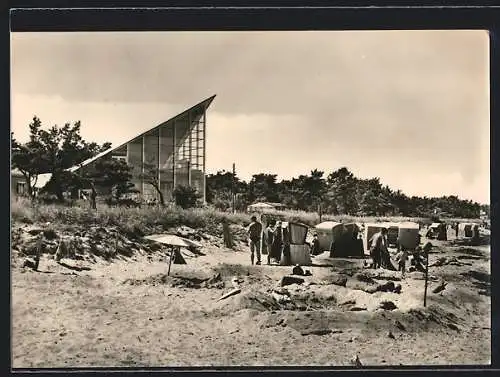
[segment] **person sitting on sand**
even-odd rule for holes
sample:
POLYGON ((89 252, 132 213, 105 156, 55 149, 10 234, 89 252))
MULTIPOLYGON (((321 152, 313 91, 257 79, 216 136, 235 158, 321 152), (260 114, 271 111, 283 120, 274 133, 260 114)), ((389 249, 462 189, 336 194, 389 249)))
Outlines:
POLYGON ((320 248, 318 236, 317 234, 314 234, 311 246, 311 255, 316 256, 314 255, 319 255, 321 251, 320 252, 320 248))
POLYGON ((257 253, 257 260, 256 264, 259 265, 261 264, 260 241, 262 230, 262 226, 260 222, 258 222, 256 216, 251 216, 251 223, 248 228, 248 232, 249 240, 251 255, 251 264, 254 265, 254 254, 257 253))

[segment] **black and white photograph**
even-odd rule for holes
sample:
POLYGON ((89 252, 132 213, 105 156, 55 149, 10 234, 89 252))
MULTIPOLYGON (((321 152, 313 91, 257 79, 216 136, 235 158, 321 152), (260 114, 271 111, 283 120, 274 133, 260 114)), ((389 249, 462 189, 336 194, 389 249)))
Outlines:
POLYGON ((313 30, 309 31, 178 31, 10 32, 11 169, 11 368, 286 367, 371 367, 491 365, 490 204, 490 36, 487 30, 313 30))

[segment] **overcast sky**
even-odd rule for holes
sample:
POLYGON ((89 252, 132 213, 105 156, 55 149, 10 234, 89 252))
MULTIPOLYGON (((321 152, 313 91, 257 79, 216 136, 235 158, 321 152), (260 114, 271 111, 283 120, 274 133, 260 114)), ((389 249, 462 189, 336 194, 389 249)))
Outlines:
POLYGON ((17 139, 27 140, 29 120, 36 114, 45 126, 81 120, 84 139, 98 142, 110 141, 116 146, 213 94, 217 95, 208 112, 207 145, 207 171, 230 170, 234 161, 240 178, 248 180, 252 174, 261 172, 276 173, 280 179, 308 173, 315 168, 329 172, 346 165, 358 177, 380 177, 383 183, 412 195, 437 196, 455 194, 462 198, 488 203, 490 198, 489 79, 489 39, 486 31, 338 31, 334 32, 251 32, 11 33, 11 57, 12 129, 17 139))

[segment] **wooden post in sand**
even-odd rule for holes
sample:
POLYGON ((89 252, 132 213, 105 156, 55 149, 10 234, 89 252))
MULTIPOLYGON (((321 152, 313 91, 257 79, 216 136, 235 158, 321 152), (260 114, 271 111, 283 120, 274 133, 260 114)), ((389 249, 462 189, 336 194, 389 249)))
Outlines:
POLYGON ((223 236, 224 244, 226 248, 233 248, 233 246, 234 246, 230 228, 228 223, 226 219, 224 219, 222 224, 223 226, 223 236))
POLYGON ((429 258, 429 253, 426 249, 425 253, 426 261, 425 278, 424 297, 424 307, 426 307, 427 288, 428 286, 428 276, 429 258))
POLYGON ((168 277, 170 274, 170 272, 172 261, 174 257, 175 253, 175 249, 173 247, 170 254, 168 270, 167 275, 168 277))
POLYGON ((235 205, 236 192, 235 181, 236 174, 235 167, 235 163, 233 163, 232 168, 232 184, 231 188, 232 198, 232 212, 233 214, 236 212, 235 205))

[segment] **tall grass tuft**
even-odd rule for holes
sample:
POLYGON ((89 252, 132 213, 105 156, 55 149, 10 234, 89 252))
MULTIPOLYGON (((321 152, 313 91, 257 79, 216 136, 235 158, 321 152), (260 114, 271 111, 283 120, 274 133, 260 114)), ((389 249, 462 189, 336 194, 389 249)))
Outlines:
MULTIPOLYGON (((249 225, 252 213, 232 213, 224 212, 211 208, 204 208, 184 209, 176 207, 145 207, 139 208, 111 207, 101 203, 95 211, 84 204, 71 207, 57 204, 34 204, 26 198, 12 199, 11 206, 12 222, 25 222, 43 223, 48 222, 70 226, 114 226, 128 232, 138 232, 147 233, 153 230, 166 229, 182 225, 194 228, 200 228, 215 232, 224 221, 230 224, 249 225)), ((388 221, 397 222, 410 220, 423 224, 429 224, 432 220, 424 218, 392 217, 361 217, 342 215, 327 215, 322 215, 322 221, 351 222, 362 223, 388 221)), ((318 213, 301 211, 289 211, 269 212, 289 221, 298 222, 310 226, 316 226, 320 221, 318 213)))
POLYGON ((75 206, 71 207, 55 204, 32 204, 29 200, 21 199, 12 201, 11 206, 12 221, 17 222, 51 223, 69 226, 115 226, 127 232, 141 233, 147 233, 154 229, 166 229, 182 225, 194 228, 202 228, 214 231, 224 220, 231 224, 247 225, 250 221, 250 215, 238 213, 234 214, 222 212, 216 210, 203 208, 185 209, 174 207, 170 208, 152 207, 133 208, 117 207, 111 207, 104 204, 99 205, 97 211, 84 206, 75 206))

